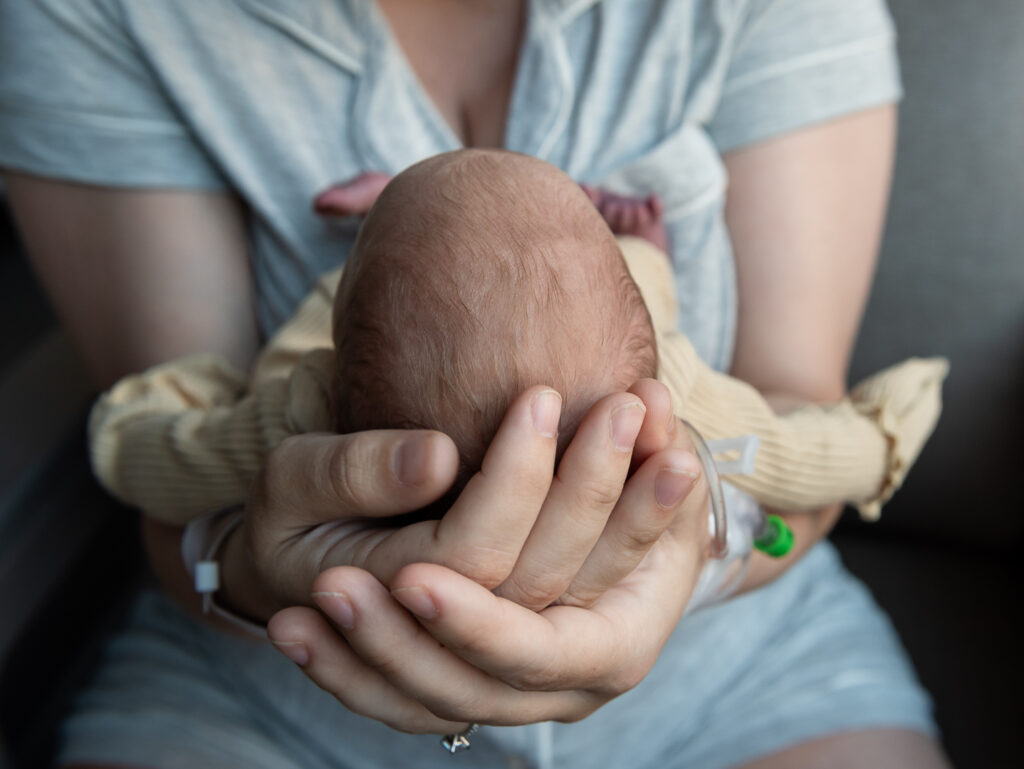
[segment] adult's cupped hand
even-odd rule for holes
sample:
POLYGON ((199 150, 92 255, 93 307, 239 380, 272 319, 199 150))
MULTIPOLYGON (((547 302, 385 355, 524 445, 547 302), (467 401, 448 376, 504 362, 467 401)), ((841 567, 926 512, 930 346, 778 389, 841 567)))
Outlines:
POLYGON ((283 605, 314 600, 323 613, 299 605, 276 614, 267 629, 272 640, 347 707, 406 731, 446 732, 469 720, 498 725, 581 718, 635 684, 648 671, 682 612, 707 550, 706 490, 683 430, 676 430, 667 391, 650 379, 600 400, 587 414, 553 475, 560 398, 547 387, 530 388, 512 404, 478 472, 443 519, 393 529, 351 520, 323 523, 344 516, 387 516, 424 506, 445 492, 455 474, 457 459, 453 444, 440 433, 383 432, 305 438, 276 452, 250 505, 249 536, 256 562, 268 565, 262 576, 283 605))

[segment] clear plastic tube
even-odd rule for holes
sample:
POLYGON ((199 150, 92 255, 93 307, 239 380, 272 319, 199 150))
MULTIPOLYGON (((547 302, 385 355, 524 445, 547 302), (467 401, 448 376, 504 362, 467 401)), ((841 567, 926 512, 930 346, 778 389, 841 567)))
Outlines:
POLYGON ((729 597, 739 586, 746 573, 753 550, 757 549, 773 557, 784 557, 794 545, 793 533, 781 517, 766 514, 757 500, 721 479, 720 469, 732 474, 751 474, 754 469, 754 460, 759 444, 757 436, 750 435, 707 442, 695 427, 680 419, 689 434, 702 467, 709 491, 709 527, 712 536, 709 545, 709 557, 702 571, 686 611, 729 597), (738 458, 715 460, 715 450, 725 457, 738 455, 738 458))
POLYGON ((728 522, 721 481, 714 458, 703 437, 690 423, 680 418, 680 422, 686 429, 690 436, 702 468, 709 491, 709 525, 712 536, 709 552, 711 558, 720 559, 725 557, 728 551, 728 522))
POLYGON ((756 538, 764 528, 766 517, 764 511, 754 498, 727 483, 722 483, 723 504, 728 520, 726 552, 721 556, 710 558, 706 561, 687 607, 687 612, 723 600, 734 593, 745 577, 756 538))
MULTIPOLYGON (((688 606, 687 611, 725 599, 737 589, 746 573, 755 543, 766 527, 766 515, 756 500, 738 489, 722 481, 712 450, 696 428, 684 420, 680 419, 690 436, 704 474, 709 491, 709 528, 711 532, 711 541, 709 545, 709 558, 702 571, 688 606)), ((757 447, 757 438, 750 436, 747 461, 726 463, 736 472, 751 472, 753 465, 753 456, 757 447), (738 469, 745 464, 748 470, 738 469)), ((730 445, 737 446, 741 443, 733 441, 730 445)))

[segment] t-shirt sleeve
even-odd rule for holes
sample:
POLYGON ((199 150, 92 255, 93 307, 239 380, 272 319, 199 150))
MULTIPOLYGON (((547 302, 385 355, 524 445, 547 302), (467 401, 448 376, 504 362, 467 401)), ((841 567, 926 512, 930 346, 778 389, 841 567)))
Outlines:
POLYGON ((895 44, 895 29, 884 0, 747 0, 741 11, 718 107, 707 128, 718 149, 722 152, 852 112, 897 101, 902 93, 895 44))
POLYGON ((115 0, 16 0, 0 3, 0 168, 80 182, 108 185, 223 189, 225 180, 193 136, 135 42, 115 0))

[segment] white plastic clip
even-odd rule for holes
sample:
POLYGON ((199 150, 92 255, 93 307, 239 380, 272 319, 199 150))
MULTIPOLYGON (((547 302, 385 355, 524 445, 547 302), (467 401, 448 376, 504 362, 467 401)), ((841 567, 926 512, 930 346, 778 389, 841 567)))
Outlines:
POLYGON ((196 562, 194 572, 194 587, 196 592, 205 595, 215 593, 219 588, 219 564, 215 561, 205 560, 196 562))

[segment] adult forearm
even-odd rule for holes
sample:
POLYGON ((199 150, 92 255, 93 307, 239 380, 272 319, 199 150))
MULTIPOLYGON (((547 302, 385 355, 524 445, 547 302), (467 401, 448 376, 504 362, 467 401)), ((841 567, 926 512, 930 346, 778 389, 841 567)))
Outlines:
MULTIPOLYGON (((737 265, 739 313, 735 356, 731 373, 762 391, 777 412, 802 401, 827 402, 842 398, 849 356, 867 297, 885 215, 896 136, 896 109, 891 104, 851 114, 735 151, 725 157, 730 183, 725 213, 737 265)), ((785 558, 773 562, 760 555, 754 557, 743 588, 749 589, 780 574, 832 528, 841 510, 835 506, 810 514, 793 514, 786 518, 796 537, 796 548, 785 558)))
POLYGON ((775 579, 806 554, 809 549, 829 533, 837 521, 843 509, 842 505, 837 504, 809 513, 805 512, 785 513, 772 511, 782 515, 793 532, 794 538, 794 546, 788 554, 781 558, 773 558, 757 551, 752 554, 748 570, 738 592, 746 592, 757 588, 775 579))

